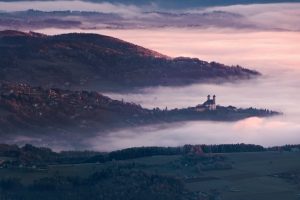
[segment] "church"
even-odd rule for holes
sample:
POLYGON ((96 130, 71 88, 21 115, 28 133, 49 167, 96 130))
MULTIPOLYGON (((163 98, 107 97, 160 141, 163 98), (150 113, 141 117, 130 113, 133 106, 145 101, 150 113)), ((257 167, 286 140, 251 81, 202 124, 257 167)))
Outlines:
POLYGON ((208 110, 212 111, 216 110, 217 106, 216 105, 216 95, 213 95, 213 96, 212 100, 210 95, 208 95, 207 98, 207 100, 202 104, 196 106, 196 110, 199 111, 203 111, 208 110))

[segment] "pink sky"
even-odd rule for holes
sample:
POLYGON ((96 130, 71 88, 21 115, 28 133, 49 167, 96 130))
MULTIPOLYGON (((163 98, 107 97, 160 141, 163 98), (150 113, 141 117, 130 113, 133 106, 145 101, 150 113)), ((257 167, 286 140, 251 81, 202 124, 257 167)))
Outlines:
POLYGON ((231 65, 239 64, 253 67, 259 70, 265 70, 265 68, 280 69, 284 66, 284 70, 289 69, 300 70, 300 32, 286 32, 240 31, 229 29, 153 29, 121 30, 82 30, 44 29, 37 31, 49 34, 55 34, 73 32, 92 32, 116 37, 157 51, 172 57, 183 56, 195 57, 209 61, 217 61, 231 65))

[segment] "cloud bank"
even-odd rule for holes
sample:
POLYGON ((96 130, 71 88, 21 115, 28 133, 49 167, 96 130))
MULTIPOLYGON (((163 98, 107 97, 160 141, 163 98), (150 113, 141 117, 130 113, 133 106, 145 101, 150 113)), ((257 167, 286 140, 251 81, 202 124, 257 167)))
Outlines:
POLYGON ((85 140, 79 136, 67 137, 22 136, 11 138, 0 138, 4 141, 15 143, 32 143, 44 146, 51 146, 57 150, 68 149, 91 149, 106 151, 135 146, 175 146, 189 143, 193 144, 238 143, 242 142, 260 144, 266 146, 281 145, 291 143, 300 143, 300 110, 299 105, 300 48, 299 44, 300 38, 300 4, 239 5, 222 7, 212 7, 204 9, 158 10, 156 6, 142 7, 108 3, 96 4, 76 1, 70 6, 70 2, 66 4, 52 5, 46 2, 32 2, 23 4, 10 3, 4 4, 0 1, 0 9, 10 12, 0 13, 0 29, 14 28, 42 32, 48 34, 53 34, 73 32, 90 32, 114 36, 149 48, 174 57, 179 56, 197 57, 204 60, 221 62, 230 65, 240 64, 246 67, 260 71, 265 75, 260 79, 247 82, 221 85, 195 85, 179 88, 170 88, 166 87, 150 88, 135 94, 106 94, 114 98, 135 102, 149 108, 158 107, 179 108, 198 104, 204 101, 207 94, 216 94, 218 103, 224 105, 232 105, 240 107, 250 107, 266 108, 284 112, 283 116, 268 119, 252 118, 233 123, 193 122, 128 129, 105 134, 101 133, 92 136, 84 134, 85 140), (32 11, 21 11, 29 9, 36 9, 44 12, 32 11), (51 12, 57 10, 62 12, 51 12), (72 12, 63 10, 74 10, 72 12))
POLYGON ((300 3, 264 4, 238 5, 219 7, 165 10, 153 4, 149 4, 145 6, 140 6, 107 2, 97 3, 78 1, 59 1, 59 3, 54 3, 51 1, 25 1, 23 2, 0 2, 0 8, 3 11, 0 16, 0 29, 11 29, 30 30, 38 28, 47 28, 51 27, 58 28, 75 28, 84 29, 131 29, 142 28, 146 29, 153 28, 171 27, 200 28, 212 28, 210 27, 252 30, 285 31, 300 31, 300 3))

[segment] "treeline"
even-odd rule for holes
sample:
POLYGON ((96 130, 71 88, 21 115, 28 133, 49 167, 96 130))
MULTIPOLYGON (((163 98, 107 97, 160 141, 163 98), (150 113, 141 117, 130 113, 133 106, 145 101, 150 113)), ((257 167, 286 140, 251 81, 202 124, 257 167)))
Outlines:
POLYGON ((267 150, 272 151, 300 151, 300 144, 296 145, 292 145, 276 146, 267 148, 267 150))
POLYGON ((259 145, 247 144, 223 144, 219 145, 203 145, 201 146, 203 151, 206 153, 227 153, 244 152, 258 152, 265 151, 265 148, 259 145))
POLYGON ((108 154, 108 156, 112 159, 121 160, 125 158, 125 159, 129 159, 133 158, 153 156, 160 155, 182 155, 190 153, 192 153, 197 149, 201 151, 201 149, 203 153, 221 153, 244 152, 256 152, 265 151, 264 147, 258 145, 246 144, 222 144, 220 145, 185 145, 181 147, 145 147, 131 148, 122 150, 114 151, 108 154))
POLYGON ((59 164, 93 163, 102 163, 117 160, 125 160, 139 158, 143 157, 171 155, 181 155, 194 154, 203 155, 213 153, 224 153, 247 152, 277 151, 290 151, 300 149, 300 145, 287 145, 279 147, 275 147, 265 148, 259 145, 247 144, 231 144, 209 145, 186 145, 179 147, 137 147, 114 151, 106 153, 87 151, 72 151, 56 153, 51 150, 52 149, 35 147, 28 144, 21 148, 15 145, 0 145, 0 157, 11 157, 15 159, 9 164, 17 166, 21 165, 26 166, 38 165, 59 164))
POLYGON ((175 155, 198 154, 221 153, 246 152, 258 152, 265 151, 264 147, 258 145, 246 144, 223 144, 221 145, 187 145, 180 147, 138 147, 115 151, 105 154, 94 156, 87 160, 87 162, 103 162, 115 160, 123 160, 139 158, 144 157, 154 156, 167 155, 175 155))

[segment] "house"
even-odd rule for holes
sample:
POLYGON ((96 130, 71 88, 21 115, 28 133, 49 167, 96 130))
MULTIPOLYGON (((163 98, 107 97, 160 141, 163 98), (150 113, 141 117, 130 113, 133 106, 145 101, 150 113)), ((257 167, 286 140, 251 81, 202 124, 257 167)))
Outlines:
POLYGON ((216 95, 213 95, 213 96, 212 100, 210 95, 208 95, 207 98, 207 100, 202 104, 196 106, 196 110, 200 112, 207 110, 208 110, 212 111, 217 109, 216 102, 216 95))

